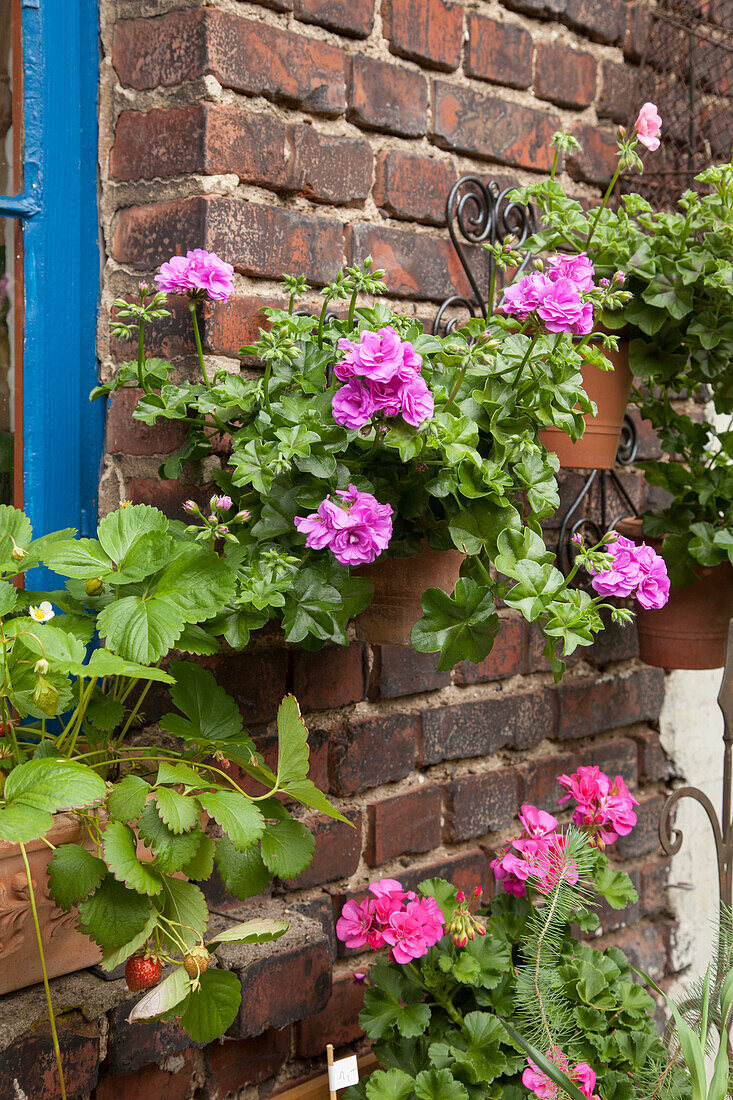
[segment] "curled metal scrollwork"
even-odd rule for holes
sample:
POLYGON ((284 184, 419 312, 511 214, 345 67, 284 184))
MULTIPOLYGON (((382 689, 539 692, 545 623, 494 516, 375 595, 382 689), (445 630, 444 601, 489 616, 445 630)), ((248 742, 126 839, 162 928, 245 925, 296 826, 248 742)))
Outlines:
MULTIPOLYGON (((481 250, 480 257, 485 257, 486 267, 484 276, 476 273, 476 247, 486 243, 495 244, 513 235, 520 248, 535 230, 535 219, 531 206, 508 200, 511 188, 502 190, 496 181, 486 183, 477 176, 467 175, 458 180, 451 190, 446 201, 446 219, 451 239, 472 291, 473 299, 452 295, 441 304, 433 325, 433 333, 448 333, 456 327, 458 317, 453 317, 446 323, 444 319, 450 308, 463 307, 473 316, 488 316, 488 292, 493 272, 494 262, 490 254, 481 250)), ((530 258, 528 252, 522 263, 520 270, 525 268, 530 258)))
POLYGON ((671 826, 671 815, 677 804, 683 799, 692 799, 702 806, 712 828, 717 860, 719 885, 719 898, 721 903, 730 906, 730 852, 722 831, 718 815, 709 797, 697 788, 686 786, 677 789, 669 796, 662 810, 658 827, 661 846, 666 854, 672 856, 679 852, 684 839, 682 831, 671 826))

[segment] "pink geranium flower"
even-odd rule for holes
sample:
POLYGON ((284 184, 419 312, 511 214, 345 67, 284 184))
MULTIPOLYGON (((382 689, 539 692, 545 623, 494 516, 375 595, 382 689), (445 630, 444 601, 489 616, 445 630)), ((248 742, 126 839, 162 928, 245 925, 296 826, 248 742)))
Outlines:
POLYGON ((341 916, 336 923, 336 936, 349 948, 357 948, 365 946, 368 941, 368 937, 373 921, 373 902, 369 899, 365 899, 361 903, 351 900, 344 905, 341 916))
POLYGON ((639 140, 649 151, 656 151, 660 145, 659 135, 661 131, 662 121, 656 106, 650 102, 645 102, 642 107, 635 123, 635 129, 639 140))
POLYGON ((557 333, 566 332, 576 335, 586 335, 592 331, 593 323, 593 308, 591 302, 583 302, 578 287, 570 278, 561 277, 551 283, 551 288, 545 293, 537 310, 538 315, 549 332, 557 333))
POLYGON ((503 312, 515 315, 521 321, 526 320, 539 306, 550 289, 552 284, 549 277, 539 272, 533 272, 524 276, 517 282, 506 288, 499 307, 503 312))
POLYGON ((347 383, 339 388, 335 393, 332 400, 332 408, 334 419, 341 425, 351 429, 358 429, 365 425, 372 417, 376 408, 374 397, 370 388, 357 378, 351 378, 347 383))
POLYGON ((581 766, 571 775, 561 774, 557 780, 569 793, 561 799, 561 803, 573 798, 577 804, 573 814, 573 823, 589 831, 591 844, 602 848, 615 842, 619 836, 627 836, 638 822, 633 807, 639 803, 628 790, 622 777, 617 775, 613 781, 596 766, 581 766))
POLYGON ((520 809, 519 819, 528 837, 541 837, 554 832, 558 825, 558 820, 552 815, 529 804, 523 804, 520 809))
POLYGON ((625 597, 633 594, 644 607, 658 609, 666 605, 669 597, 670 585, 665 560, 646 544, 637 544, 621 535, 607 547, 608 568, 596 572, 590 584, 599 595, 625 597))
MULTIPOLYGON (((546 1057, 572 1080, 576 1083, 580 1091, 590 1100, 599 1100, 598 1095, 593 1093, 596 1082, 596 1074, 587 1063, 579 1063, 571 1069, 567 1057, 558 1046, 546 1052, 546 1057)), ((542 1100, 560 1100, 567 1094, 538 1068, 532 1060, 528 1058, 528 1068, 524 1070, 522 1077, 523 1084, 542 1100)))
POLYGON ((549 261, 547 271, 548 278, 554 283, 561 278, 569 278, 581 292, 586 292, 594 289, 594 282, 595 274, 593 264, 585 252, 575 254, 558 254, 549 261))
POLYGON ((388 504, 380 504, 372 494, 360 491, 352 484, 347 491, 343 491, 339 494, 343 499, 341 505, 326 497, 316 512, 304 517, 294 517, 295 528, 306 534, 306 547, 319 550, 328 547, 340 563, 354 566, 372 562, 389 544, 392 534, 392 507, 388 504))
POLYGON ((159 290, 169 293, 187 294, 191 297, 207 297, 212 300, 227 300, 232 293, 234 272, 233 266, 222 260, 214 253, 199 249, 187 251, 186 257, 174 256, 168 261, 162 264, 159 272, 155 277, 159 290))
POLYGON ((344 352, 343 359, 334 365, 335 376, 344 381, 356 376, 375 382, 388 382, 397 375, 404 378, 421 370, 422 359, 409 342, 403 341, 393 326, 386 326, 375 332, 368 330, 363 330, 357 343, 345 337, 338 340, 338 348, 344 352))

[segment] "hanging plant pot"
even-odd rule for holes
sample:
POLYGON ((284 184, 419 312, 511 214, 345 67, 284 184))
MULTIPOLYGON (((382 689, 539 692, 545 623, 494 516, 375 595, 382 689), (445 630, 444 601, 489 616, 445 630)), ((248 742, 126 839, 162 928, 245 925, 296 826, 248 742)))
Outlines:
POLYGON ((382 557, 370 565, 360 567, 356 572, 373 583, 375 590, 371 604, 355 619, 357 638, 371 643, 409 646, 412 627, 422 616, 421 598, 426 589, 434 587, 452 594, 465 556, 458 550, 439 551, 426 549, 417 554, 403 558, 382 557))
POLYGON ((575 443, 560 429, 552 428, 539 432, 539 438, 547 450, 556 454, 563 468, 612 469, 615 463, 620 434, 632 386, 632 376, 629 365, 629 342, 621 339, 618 351, 605 351, 606 356, 614 363, 614 371, 603 371, 586 362, 582 371, 583 385, 588 396, 595 402, 598 411, 595 417, 586 416, 586 427, 583 437, 575 443))
MULTIPOLYGON (((729 624, 733 611, 733 566, 726 562, 713 567, 697 566, 698 581, 686 587, 671 587, 668 604, 660 610, 648 610, 638 607, 636 619, 641 659, 647 664, 668 669, 698 669, 719 668, 725 665, 729 624)), ((619 533, 636 541, 644 541, 660 554, 663 540, 642 536, 642 519, 624 519, 615 526, 619 533)))
MULTIPOLYGON (((25 869, 19 845, 0 840, 0 954, 4 962, 0 972, 0 995, 30 986, 43 979, 25 869)), ((55 977, 94 965, 101 960, 102 953, 98 945, 76 930, 77 913, 75 909, 68 912, 57 907, 48 893, 47 866, 53 851, 40 839, 25 844, 35 895, 48 976, 55 977)), ((68 843, 81 843, 85 832, 77 817, 69 813, 57 814, 46 838, 56 846, 68 843)))

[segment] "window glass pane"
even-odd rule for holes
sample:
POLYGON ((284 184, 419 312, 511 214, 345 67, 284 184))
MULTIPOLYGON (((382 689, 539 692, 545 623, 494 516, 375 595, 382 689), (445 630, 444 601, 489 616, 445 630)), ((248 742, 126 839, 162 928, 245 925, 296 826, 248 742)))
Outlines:
POLYGON ((12 195, 21 189, 21 149, 20 145, 21 113, 21 92, 20 5, 18 0, 0 0, 0 194, 12 195))
POLYGON ((0 218, 0 504, 14 504, 13 480, 14 466, 14 439, 16 428, 16 376, 17 358, 21 344, 22 305, 17 278, 20 271, 21 225, 16 219, 0 218))

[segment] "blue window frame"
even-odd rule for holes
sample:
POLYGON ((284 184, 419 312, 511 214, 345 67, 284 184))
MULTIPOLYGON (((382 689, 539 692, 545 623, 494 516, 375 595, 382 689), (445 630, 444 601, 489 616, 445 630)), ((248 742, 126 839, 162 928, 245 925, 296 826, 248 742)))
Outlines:
POLYGON ((77 527, 82 534, 92 534, 96 525, 98 481, 103 439, 103 402, 90 403, 87 396, 97 380, 95 337, 100 271, 97 201, 97 92, 99 57, 97 0, 16 0, 15 16, 21 20, 23 87, 23 178, 20 193, 0 197, 0 215, 19 219, 22 226, 24 299, 22 362, 22 453, 15 452, 22 465, 22 503, 38 534, 69 526, 77 527))

